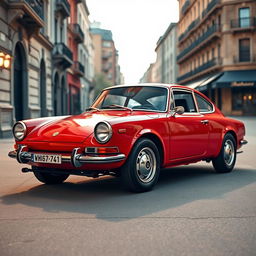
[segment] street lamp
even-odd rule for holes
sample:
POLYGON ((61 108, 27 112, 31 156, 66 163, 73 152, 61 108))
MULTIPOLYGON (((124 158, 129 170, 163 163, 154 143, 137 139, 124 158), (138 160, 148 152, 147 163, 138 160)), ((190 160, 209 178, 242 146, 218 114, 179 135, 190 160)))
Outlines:
POLYGON ((0 52, 0 68, 2 68, 9 69, 11 64, 11 56, 9 54, 5 54, 2 52, 0 52))
POLYGON ((4 67, 4 68, 9 69, 10 68, 10 64, 11 56, 7 54, 5 57, 4 64, 3 63, 4 67))
POLYGON ((2 68, 4 63, 4 58, 5 56, 3 52, 0 52, 0 68, 2 68))

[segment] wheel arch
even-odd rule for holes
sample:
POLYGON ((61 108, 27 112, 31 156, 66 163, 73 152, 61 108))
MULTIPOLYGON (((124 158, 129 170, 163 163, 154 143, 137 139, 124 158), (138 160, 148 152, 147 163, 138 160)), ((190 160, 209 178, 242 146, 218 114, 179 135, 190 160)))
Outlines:
POLYGON ((225 135, 230 134, 233 136, 236 142, 236 148, 238 144, 237 137, 237 135, 235 131, 231 129, 227 129, 224 134, 222 140, 223 142, 223 140, 225 136, 225 135))
POLYGON ((133 142, 132 148, 133 148, 137 141, 143 139, 148 139, 154 142, 154 143, 158 149, 160 158, 160 166, 164 166, 163 165, 165 158, 164 149, 164 145, 161 139, 156 134, 152 133, 146 133, 142 134, 140 137, 139 136, 135 142, 134 144, 133 142))

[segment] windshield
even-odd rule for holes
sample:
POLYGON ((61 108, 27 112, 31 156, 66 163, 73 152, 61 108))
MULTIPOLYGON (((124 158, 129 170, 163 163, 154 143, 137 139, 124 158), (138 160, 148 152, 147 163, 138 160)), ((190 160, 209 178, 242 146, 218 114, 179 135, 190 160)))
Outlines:
POLYGON ((121 109, 126 110, 124 109, 141 110, 162 112, 166 111, 167 103, 167 98, 168 92, 167 88, 147 86, 134 86, 132 87, 122 87, 105 90, 100 95, 92 106, 93 108, 102 109, 121 109))

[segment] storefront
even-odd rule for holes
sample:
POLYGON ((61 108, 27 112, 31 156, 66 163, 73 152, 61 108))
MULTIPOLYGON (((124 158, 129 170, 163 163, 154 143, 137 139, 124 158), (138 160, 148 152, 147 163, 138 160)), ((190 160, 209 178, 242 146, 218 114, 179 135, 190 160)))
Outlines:
POLYGON ((247 70, 245 71, 227 71, 220 77, 212 83, 211 87, 211 91, 215 91, 214 94, 217 104, 225 114, 232 115, 256 115, 256 70, 247 70))

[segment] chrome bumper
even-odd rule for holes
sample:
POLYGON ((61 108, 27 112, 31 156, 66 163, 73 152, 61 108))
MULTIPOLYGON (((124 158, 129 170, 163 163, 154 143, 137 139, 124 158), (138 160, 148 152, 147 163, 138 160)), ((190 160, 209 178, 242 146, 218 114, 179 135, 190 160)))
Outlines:
MULTIPOLYGON (((84 164, 103 164, 119 162, 125 159, 125 155, 124 154, 120 154, 112 156, 92 156, 80 154, 77 152, 81 149, 79 148, 74 148, 72 152, 71 156, 63 156, 63 154, 61 159, 62 163, 70 163, 75 167, 79 167, 83 165, 84 164)), ((9 157, 14 158, 20 163, 25 163, 32 162, 32 158, 33 152, 29 152, 23 151, 26 146, 22 145, 20 145, 18 150, 12 151, 11 150, 8 154, 9 157)))

